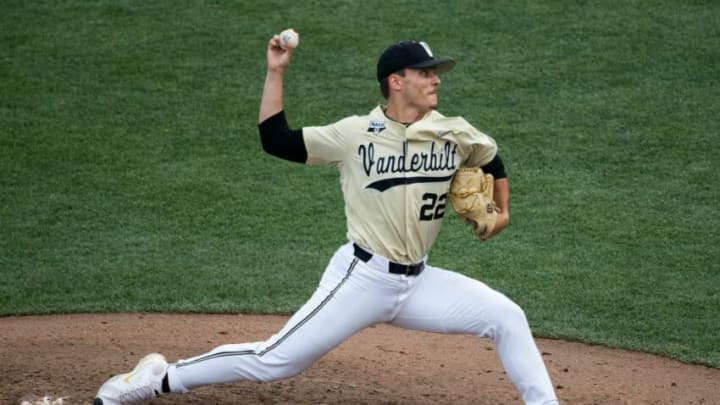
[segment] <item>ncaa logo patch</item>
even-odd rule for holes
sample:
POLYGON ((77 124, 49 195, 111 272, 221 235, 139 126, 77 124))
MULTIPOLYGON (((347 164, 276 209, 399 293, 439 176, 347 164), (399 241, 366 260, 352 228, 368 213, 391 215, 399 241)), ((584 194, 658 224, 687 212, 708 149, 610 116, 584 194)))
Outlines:
POLYGON ((385 123, 384 121, 378 120, 371 120, 367 132, 371 132, 377 135, 381 132, 386 128, 385 123))

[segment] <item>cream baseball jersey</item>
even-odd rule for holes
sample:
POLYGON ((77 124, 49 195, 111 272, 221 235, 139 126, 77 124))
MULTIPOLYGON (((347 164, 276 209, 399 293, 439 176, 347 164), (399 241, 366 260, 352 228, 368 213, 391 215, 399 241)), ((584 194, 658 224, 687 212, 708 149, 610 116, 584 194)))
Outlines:
POLYGON ((388 119, 379 105, 366 116, 351 116, 330 125, 302 128, 308 156, 306 164, 315 165, 333 165, 339 170, 347 221, 348 239, 391 260, 402 263, 414 263, 423 260, 439 233, 446 207, 448 190, 455 171, 462 166, 483 166, 493 159, 497 151, 496 142, 460 117, 446 117, 434 110, 420 120, 408 126, 388 119))

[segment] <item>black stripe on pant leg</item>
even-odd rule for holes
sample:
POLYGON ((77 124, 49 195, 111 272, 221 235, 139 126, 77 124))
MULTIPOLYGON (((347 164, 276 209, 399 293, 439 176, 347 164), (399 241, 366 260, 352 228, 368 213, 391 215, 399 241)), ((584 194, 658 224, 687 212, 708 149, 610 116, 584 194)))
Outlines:
POLYGON ((255 355, 261 357, 277 347, 311 319, 328 303, 349 278, 358 262, 359 258, 354 258, 351 263, 343 279, 330 292, 320 303, 317 307, 312 310, 308 315, 299 322, 284 335, 279 338, 276 342, 259 352, 252 350, 218 352, 189 361, 176 363, 176 368, 179 368, 219 358, 232 356, 255 355))

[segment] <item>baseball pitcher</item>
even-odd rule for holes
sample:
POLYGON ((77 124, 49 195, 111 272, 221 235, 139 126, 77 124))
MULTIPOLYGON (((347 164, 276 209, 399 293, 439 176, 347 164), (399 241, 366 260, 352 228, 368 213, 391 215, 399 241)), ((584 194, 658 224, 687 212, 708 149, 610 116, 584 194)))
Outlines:
POLYGON ((301 164, 334 166, 339 174, 347 223, 347 243, 339 247, 329 262, 315 292, 279 332, 265 341, 224 345, 202 355, 169 364, 159 353, 148 354, 132 372, 113 377, 100 388, 94 405, 131 404, 171 392, 184 393, 201 386, 242 380, 271 381, 294 376, 357 332, 378 322, 428 332, 475 335, 492 339, 509 378, 527 404, 543 405, 558 404, 554 389, 522 309, 503 294, 474 279, 427 263, 428 254, 439 233, 450 203, 469 225, 478 239, 487 240, 509 224, 509 183, 495 141, 462 118, 445 116, 437 111, 440 75, 453 69, 454 60, 436 58, 427 43, 419 41, 398 42, 384 50, 377 63, 376 76, 387 105, 377 106, 367 114, 350 116, 330 124, 291 129, 284 114, 283 83, 294 49, 283 45, 276 34, 267 46, 267 71, 259 113, 259 131, 263 149, 269 154, 301 164))

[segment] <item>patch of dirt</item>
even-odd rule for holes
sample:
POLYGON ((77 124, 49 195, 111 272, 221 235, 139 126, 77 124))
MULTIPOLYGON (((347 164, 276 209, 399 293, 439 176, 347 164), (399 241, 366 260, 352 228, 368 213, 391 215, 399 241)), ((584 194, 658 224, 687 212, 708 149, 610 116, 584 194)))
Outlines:
MULTIPOLYGON (((519 396, 505 374, 490 340, 410 331, 379 324, 360 332, 296 377, 272 383, 239 382, 200 388, 188 394, 171 394, 152 403, 160 404, 403 404, 521 404, 519 396)), ((45 396, 65 404, 90 404, 100 385, 112 375, 131 370, 143 355, 156 351, 162 353, 171 361, 204 353, 221 344, 264 340, 280 329, 288 318, 278 316, 127 314, 82 314, 78 315, 11 317, 0 318, 0 404, 41 403, 45 396)), ((682 363, 651 355, 555 340, 537 339, 562 404, 720 404, 720 370, 682 363)))

